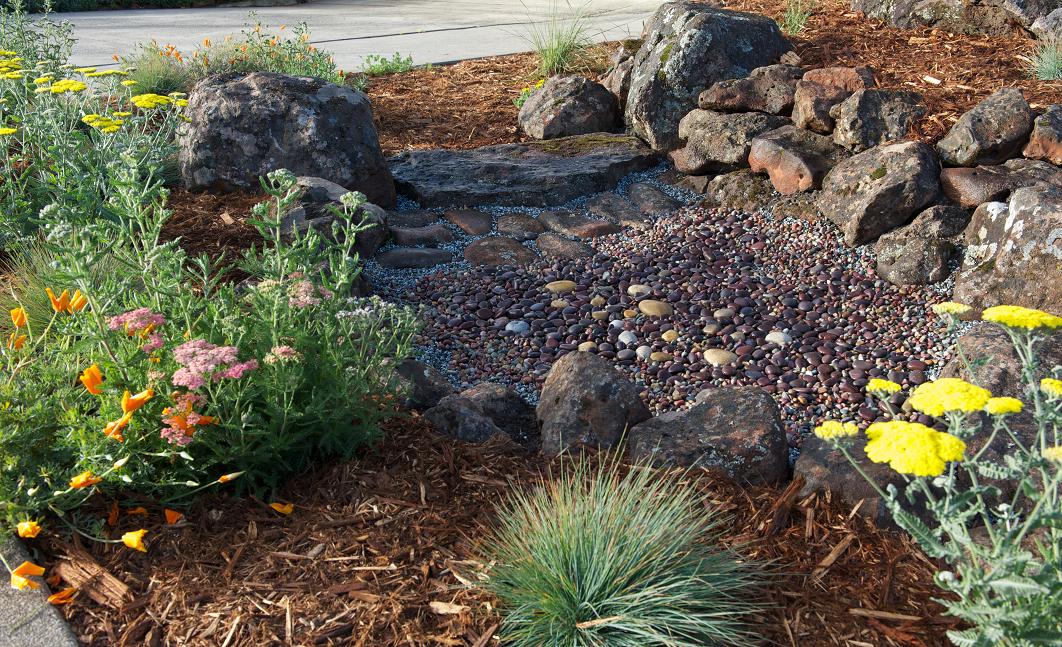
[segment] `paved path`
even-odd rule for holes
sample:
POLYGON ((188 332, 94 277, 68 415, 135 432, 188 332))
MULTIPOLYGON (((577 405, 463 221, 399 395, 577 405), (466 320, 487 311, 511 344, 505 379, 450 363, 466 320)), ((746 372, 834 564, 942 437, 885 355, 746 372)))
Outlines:
POLYGON ((311 41, 334 53, 339 67, 349 70, 361 69, 364 55, 401 53, 412 56, 416 64, 436 63, 531 50, 525 38, 528 22, 545 23, 555 3, 561 7, 561 15, 570 16, 581 8, 587 13, 591 36, 597 41, 639 36, 643 24, 663 0, 589 0, 585 5, 573 0, 571 7, 562 0, 408 0, 316 0, 309 3, 285 7, 258 8, 149 9, 63 13, 57 16, 74 24, 77 40, 73 60, 77 64, 99 66, 113 63, 112 55, 130 53, 136 43, 154 39, 189 52, 205 38, 217 41, 244 28, 250 11, 255 11, 263 24, 274 26, 307 23, 311 30, 311 41))

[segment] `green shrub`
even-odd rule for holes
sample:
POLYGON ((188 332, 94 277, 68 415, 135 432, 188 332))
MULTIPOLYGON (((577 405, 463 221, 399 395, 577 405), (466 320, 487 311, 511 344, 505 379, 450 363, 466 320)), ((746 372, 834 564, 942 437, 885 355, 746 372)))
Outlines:
POLYGON ((485 545, 486 557, 495 563, 486 586, 500 598, 503 617, 503 642, 519 647, 546 645, 630 647, 757 644, 743 617, 759 608, 754 601, 754 584, 763 574, 717 543, 726 519, 712 515, 703 495, 676 478, 636 466, 623 475, 618 461, 596 469, 581 461, 574 469, 527 492, 515 493, 500 507, 498 529, 485 545))
POLYGON ((780 24, 782 31, 788 35, 794 35, 804 30, 806 24, 812 13, 813 8, 812 4, 813 0, 787 0, 784 14, 780 24))
POLYGON ((1048 81, 1062 80, 1062 42, 1055 40, 1049 40, 1038 44, 1032 63, 1032 74, 1037 80, 1048 81))
POLYGON ((290 31, 284 26, 272 31, 256 21, 237 35, 215 43, 207 39, 190 54, 183 53, 171 45, 161 46, 156 42, 141 45, 136 53, 122 61, 124 67, 130 71, 132 79, 136 81, 138 91, 164 94, 175 91, 187 91, 199 80, 209 75, 231 72, 247 73, 259 71, 318 78, 337 83, 344 82, 344 73, 337 68, 331 55, 309 43, 310 33, 304 22, 290 31))
MULTIPOLYGON (((951 595, 941 600, 950 614, 963 620, 970 628, 948 631, 949 640, 961 647, 1062 645, 1062 389, 1062 379, 1036 379, 1039 369, 1038 346, 1062 326, 1062 317, 1013 305, 985 308, 981 318, 1000 325, 1010 338, 1022 365, 1023 398, 995 397, 987 390, 957 378, 943 378, 917 386, 906 401, 917 412, 938 418, 946 432, 900 418, 867 426, 865 454, 871 462, 884 463, 905 478, 906 486, 881 489, 850 456, 848 443, 859 431, 855 424, 830 421, 816 428, 816 435, 837 447, 879 494, 898 525, 909 532, 930 558, 948 563, 950 569, 937 572, 936 583, 951 595), (1002 460, 985 456, 988 447, 1006 447, 1002 460), (925 507, 925 516, 916 516, 910 509, 915 503, 925 507)), ((901 390, 900 384, 875 378, 866 387, 891 412, 890 398, 901 390)), ((948 302, 933 307, 954 328, 970 307, 948 302)), ((1053 367, 1056 377, 1062 376, 1062 367, 1053 367)))
POLYGON ((592 43, 589 34, 590 28, 588 16, 589 4, 574 9, 568 1, 566 11, 562 10, 558 0, 553 0, 546 20, 541 25, 532 19, 528 22, 525 38, 539 57, 537 74, 543 77, 572 72, 579 66, 582 53, 592 43))
POLYGON ((390 59, 381 55, 368 55, 364 57, 364 65, 361 72, 370 76, 407 72, 414 68, 413 60, 411 56, 402 57, 400 53, 395 52, 390 59))

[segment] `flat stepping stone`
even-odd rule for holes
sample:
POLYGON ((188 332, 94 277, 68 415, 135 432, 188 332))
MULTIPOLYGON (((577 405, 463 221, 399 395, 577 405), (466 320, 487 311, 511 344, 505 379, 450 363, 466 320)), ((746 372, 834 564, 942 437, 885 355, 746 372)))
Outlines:
POLYGON ((619 223, 625 226, 640 229, 648 228, 651 222, 639 209, 624 198, 614 193, 603 193, 590 200, 587 204, 587 209, 591 215, 608 220, 619 223))
POLYGON ((377 255, 376 260, 382 267, 393 269, 420 269, 433 267, 442 264, 453 262, 453 254, 449 251, 433 248, 419 248, 397 247, 383 252, 377 255))
POLYGON ((596 133, 541 141, 491 146, 470 150, 413 150, 390 158, 389 165, 399 192, 428 207, 475 206, 492 204, 513 206, 520 205, 543 207, 559 205, 581 196, 611 190, 626 174, 651 168, 657 162, 657 154, 635 137, 628 135, 596 133))
POLYGON ((488 234, 491 230, 493 222, 491 215, 480 211, 464 209, 451 210, 444 213, 442 217, 459 228, 467 234, 474 236, 479 236, 488 234))
POLYGON ((443 223, 437 223, 426 226, 412 228, 394 227, 389 228, 391 235, 396 244, 404 246, 424 246, 435 247, 456 240, 453 234, 443 223))
POLYGON ((470 263, 489 266, 512 265, 525 265, 534 261, 537 257, 532 251, 514 239, 500 236, 493 236, 480 239, 472 243, 465 249, 464 256, 470 263))
POLYGON ((593 219, 581 214, 566 212, 544 212, 539 215, 539 221, 555 232, 574 237, 584 239, 613 234, 621 231, 620 227, 614 223, 604 220, 593 219))
POLYGON ((669 213, 675 211, 681 207, 681 203, 669 196, 657 187, 647 183, 642 182, 632 184, 628 190, 629 200, 635 204, 643 215, 669 213))
POLYGON ((518 240, 529 240, 534 239, 546 230, 545 226, 535 218, 527 214, 515 213, 501 216, 498 220, 497 225, 497 232, 501 235, 508 236, 518 240))
POLYGON ((551 231, 542 234, 536 238, 535 243, 543 256, 564 259, 574 259, 590 257, 594 254, 593 249, 582 243, 564 237, 551 231))
POLYGON ((423 227, 438 221, 439 217, 436 213, 424 210, 415 210, 413 211, 388 211, 386 215, 387 224, 392 227, 409 228, 423 227))

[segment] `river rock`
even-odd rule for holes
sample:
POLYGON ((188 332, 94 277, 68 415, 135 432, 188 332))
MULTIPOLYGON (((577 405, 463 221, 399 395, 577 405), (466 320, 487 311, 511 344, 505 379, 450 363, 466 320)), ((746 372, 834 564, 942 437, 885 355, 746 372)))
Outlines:
POLYGON ((369 202, 388 208, 395 204, 395 188, 380 148, 368 98, 363 92, 317 79, 264 72, 213 74, 196 83, 189 95, 180 142, 179 164, 185 184, 191 190, 235 191, 259 188, 259 178, 274 170, 286 169, 298 175, 322 178, 366 195, 369 202))
POLYGON ((467 261, 474 264, 491 266, 524 265, 533 262, 537 258, 533 251, 511 238, 500 236, 492 236, 479 239, 465 247, 464 256, 467 261))
POLYGON ((774 21, 764 16, 721 9, 708 4, 682 0, 663 4, 648 22, 643 43, 635 56, 625 118, 632 131, 656 150, 670 150, 679 147, 678 125, 683 116, 696 107, 699 94, 717 81, 747 77, 754 69, 776 63, 784 53, 792 49, 774 21))
POLYGON ((1033 129, 1034 114, 1025 99, 1021 90, 1016 88, 1004 88, 995 92, 972 109, 961 116, 945 137, 937 143, 937 149, 944 163, 955 166, 970 166, 1000 164, 1019 153, 1033 129))
POLYGON ((580 242, 566 238, 556 233, 548 232, 540 235, 534 240, 538 249, 544 257, 567 259, 585 258, 593 256, 594 252, 592 248, 580 242))
POLYGON ((629 444, 631 459, 645 460, 657 465, 695 466, 722 471, 738 482, 759 484, 783 480, 788 474, 788 449, 777 405, 772 397, 761 389, 753 387, 735 388, 724 387, 701 391, 697 404, 688 410, 667 412, 633 427, 630 432, 629 444))
POLYGON ((605 86, 580 76, 562 75, 549 77, 541 88, 534 91, 519 110, 518 123, 522 131, 534 139, 548 139, 601 132, 613 131, 620 122, 618 100, 605 86))
POLYGON ((649 418, 651 414, 639 396, 637 387, 616 370, 609 362, 591 353, 570 353, 555 361, 546 377, 536 412, 541 425, 542 451, 548 455, 555 455, 569 449, 583 445, 608 448, 614 446, 629 428, 649 418))
POLYGON ((838 164, 827 175, 817 202, 818 209, 842 230, 846 244, 854 246, 869 242, 905 223, 917 213, 937 200, 940 194, 939 176, 940 168, 932 149, 922 142, 906 142, 877 147, 856 155, 838 164))
POLYGON ((804 73, 800 67, 784 64, 776 64, 755 69, 748 77, 718 81, 699 95, 698 105, 701 109, 728 112, 762 112, 777 115, 787 114, 792 110, 794 93, 796 85, 804 73))
POLYGON ((885 143, 905 139, 916 121, 926 114, 927 110, 920 94, 914 92, 870 89, 857 91, 829 111, 835 122, 833 136, 834 142, 855 152, 861 152, 885 143))
POLYGON ((634 136, 597 133, 535 142, 497 145, 468 150, 409 150, 389 160, 399 191, 426 207, 497 205, 546 207, 560 205, 578 197, 611 189, 626 175, 653 167, 658 157, 634 136))

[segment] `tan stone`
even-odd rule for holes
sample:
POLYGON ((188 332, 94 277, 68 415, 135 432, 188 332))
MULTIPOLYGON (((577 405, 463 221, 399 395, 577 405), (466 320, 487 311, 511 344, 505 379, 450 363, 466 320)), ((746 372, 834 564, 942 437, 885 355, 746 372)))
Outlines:
POLYGON ((587 341, 579 344, 578 351, 582 352, 586 352, 594 349, 598 346, 595 342, 591 341, 587 341))
POLYGON ((676 341, 680 335, 674 330, 669 330, 662 333, 661 338, 666 342, 670 343, 676 341))
POLYGON ((653 362, 662 363, 668 361, 672 359, 672 355, 668 353, 664 352, 657 351, 652 353, 649 359, 653 362))
POLYGON ((577 286, 575 282, 568 280, 558 280, 548 283, 544 286, 546 290, 556 294, 559 293, 574 291, 577 286))
POLYGON ((564 299, 556 299, 551 302, 551 307, 558 308, 564 308, 568 306, 569 302, 564 299))
POLYGON ((649 316, 664 317, 669 316, 673 314, 673 309, 671 305, 662 301, 647 299, 638 303, 638 307, 640 311, 649 316))

